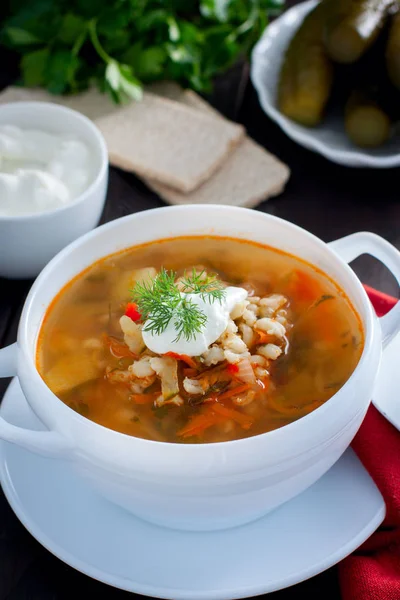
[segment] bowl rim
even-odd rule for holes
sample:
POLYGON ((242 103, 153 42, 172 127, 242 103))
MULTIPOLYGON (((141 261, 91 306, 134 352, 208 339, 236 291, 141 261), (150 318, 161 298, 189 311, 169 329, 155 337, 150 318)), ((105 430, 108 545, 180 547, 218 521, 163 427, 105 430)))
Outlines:
MULTIPOLYGON (((297 20, 297 15, 306 16, 318 2, 318 0, 306 0, 288 9, 267 27, 252 51, 250 75, 253 84, 257 92, 258 99, 263 110, 271 119, 279 125, 286 135, 297 143, 308 149, 320 154, 330 161, 349 167, 358 168, 392 168, 400 165, 400 151, 384 156, 373 156, 360 149, 333 148, 315 135, 313 128, 307 128, 293 121, 281 113, 269 98, 266 92, 266 86, 259 74, 260 64, 265 54, 263 46, 268 42, 272 45, 280 29, 282 22, 297 20)), ((273 90, 275 93, 276 85, 273 90)))
MULTIPOLYGON (((168 446, 173 452, 184 447, 186 453, 192 456, 206 451, 199 448, 220 449, 231 448, 240 444, 243 448, 266 439, 272 440, 285 433, 291 433, 307 422, 311 421, 329 409, 338 397, 343 395, 359 374, 362 367, 373 348, 378 324, 367 295, 360 281, 349 265, 324 242, 318 237, 299 226, 276 216, 246 208, 205 204, 203 205, 186 205, 161 207, 135 213, 110 221, 80 237, 62 250, 51 260, 35 281, 26 299, 22 313, 18 330, 18 345, 25 359, 30 372, 34 378, 30 385, 39 385, 57 405, 58 409, 91 429, 104 432, 110 437, 123 438, 134 444, 161 449, 168 446), (249 437, 221 442, 184 444, 176 442, 164 442, 136 437, 113 430, 84 417, 63 403, 44 382, 37 368, 35 359, 38 336, 42 322, 42 318, 35 337, 34 351, 30 351, 29 330, 29 315, 38 290, 44 285, 48 276, 66 260, 72 252, 102 232, 118 228, 120 223, 136 219, 142 215, 149 217, 167 212, 195 212, 199 210, 208 212, 214 210, 241 213, 246 212, 271 221, 277 221, 309 238, 314 244, 326 248, 333 257, 347 272, 360 293, 365 310, 364 347, 358 363, 346 382, 327 402, 303 417, 277 429, 249 437)), ((43 308, 43 317, 49 306, 48 302, 43 308)), ((182 234, 169 237, 184 237, 182 234)), ((81 268, 77 274, 85 270, 81 268)), ((95 260, 101 259, 102 255, 95 260)))
POLYGON ((87 188, 71 201, 62 206, 41 212, 21 214, 19 215, 0 215, 0 222, 25 222, 51 218, 55 215, 60 214, 77 205, 86 201, 99 186, 104 178, 108 168, 108 152, 106 142, 103 135, 94 122, 80 112, 70 108, 50 102, 38 101, 17 101, 0 104, 0 114, 5 111, 11 108, 18 111, 31 110, 47 110, 60 113, 60 117, 66 113, 80 123, 82 128, 86 128, 91 133, 94 143, 100 151, 100 164, 96 170, 96 174, 94 178, 87 188))

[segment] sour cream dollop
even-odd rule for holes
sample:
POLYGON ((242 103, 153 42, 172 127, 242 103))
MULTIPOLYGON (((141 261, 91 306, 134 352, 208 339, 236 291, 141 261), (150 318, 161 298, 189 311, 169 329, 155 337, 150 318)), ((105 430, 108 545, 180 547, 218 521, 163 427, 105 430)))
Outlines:
POLYGON ((147 347, 152 351, 158 354, 165 354, 169 352, 191 356, 198 356, 205 352, 221 335, 227 327, 231 312, 236 305, 247 298, 247 292, 242 288, 230 286, 225 289, 225 295, 221 302, 216 300, 212 303, 205 301, 197 294, 181 294, 182 298, 190 299, 206 315, 207 320, 201 332, 196 334, 192 339, 187 340, 182 336, 179 341, 175 341, 177 334, 174 324, 174 319, 172 319, 164 332, 159 335, 153 333, 145 330, 146 322, 143 331, 143 340, 147 347))
POLYGON ((0 215, 10 216, 41 212, 54 209, 72 201, 87 188, 93 177, 93 169, 89 148, 75 136, 69 134, 61 135, 34 129, 24 129, 11 125, 0 126, 0 215))

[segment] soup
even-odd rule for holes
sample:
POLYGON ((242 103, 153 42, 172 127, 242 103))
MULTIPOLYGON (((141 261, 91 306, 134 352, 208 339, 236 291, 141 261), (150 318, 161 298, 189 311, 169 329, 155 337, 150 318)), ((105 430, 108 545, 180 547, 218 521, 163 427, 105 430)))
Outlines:
POLYGON ((213 237, 188 237, 164 240, 135 247, 96 262, 64 287, 49 308, 41 328, 37 350, 37 367, 46 384, 70 408, 99 424, 125 434, 157 441, 181 443, 205 443, 226 441, 257 435, 286 425, 308 414, 330 399, 350 377, 360 358, 364 342, 360 320, 344 292, 324 273, 300 259, 272 248, 245 241, 213 237))

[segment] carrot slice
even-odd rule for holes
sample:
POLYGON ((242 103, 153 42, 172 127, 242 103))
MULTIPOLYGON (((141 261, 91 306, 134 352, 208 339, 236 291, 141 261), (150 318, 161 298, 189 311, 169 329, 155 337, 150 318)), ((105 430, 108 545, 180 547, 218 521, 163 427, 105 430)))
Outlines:
POLYGON ((151 404, 154 400, 156 395, 152 394, 131 394, 130 397, 133 403, 142 405, 147 404, 151 404))
POLYGON ((309 304, 313 303, 321 294, 321 286, 316 278, 314 278, 307 272, 299 270, 294 270, 292 274, 292 279, 288 287, 287 292, 292 296, 294 301, 309 304))
POLYGON ((224 400, 229 398, 237 394, 243 393, 244 392, 251 388, 250 384, 243 384, 230 389, 224 392, 219 396, 219 401, 224 400))
POLYGON ((184 438, 188 437, 202 434, 205 430, 212 426, 222 422, 226 419, 220 415, 217 414, 212 410, 209 409, 214 407, 210 407, 207 410, 191 418, 190 422, 186 425, 179 431, 178 430, 178 435, 184 437, 184 438))
POLYGON ((237 423, 244 429, 249 429, 253 423, 252 419, 248 416, 243 414, 236 410, 228 408, 217 402, 209 406, 199 414, 191 418, 190 422, 183 427, 178 433, 178 435, 184 437, 184 438, 197 435, 201 435, 206 430, 212 426, 225 422, 228 418, 237 423))
POLYGON ((213 403, 218 402, 218 393, 213 393, 208 396, 205 397, 203 401, 203 404, 209 404, 213 403))
POLYGON ((337 325, 334 319, 332 319, 332 310, 330 302, 324 302, 317 305, 316 307, 309 311, 309 316, 307 315, 309 322, 312 322, 312 326, 318 333, 319 338, 324 341, 332 344, 339 340, 339 333, 337 325))
POLYGON ((137 358, 137 355, 130 351, 129 347, 125 343, 121 342, 115 338, 104 334, 104 340, 106 344, 107 344, 112 355, 117 358, 121 358, 128 357, 137 358))
POLYGON ((164 356, 168 356, 177 360, 180 360, 187 364, 190 368, 198 370, 197 365, 194 359, 186 355, 172 352, 167 352, 164 356))
POLYGON ((183 374, 185 377, 189 377, 196 376, 198 373, 197 369, 191 368, 184 368, 183 370, 183 374))
POLYGON ((264 344, 271 343, 274 339, 274 337, 264 331, 258 330, 260 329, 255 329, 255 331, 258 335, 257 344, 264 344))
POLYGON ((243 429, 248 429, 252 426, 253 422, 251 418, 247 415, 243 414, 236 410, 228 408, 223 405, 217 402, 216 404, 212 406, 213 411, 222 416, 232 420, 239 424, 243 429))
POLYGON ((332 319, 332 301, 325 301, 312 306, 300 316, 296 323, 296 333, 300 336, 304 335, 309 336, 310 332, 312 332, 313 337, 318 337, 319 340, 332 344, 340 342, 340 328, 338 328, 336 319, 332 319))
POLYGON ((257 391, 260 391, 267 392, 270 386, 270 379, 268 376, 261 379, 257 379, 256 382, 260 389, 257 391))

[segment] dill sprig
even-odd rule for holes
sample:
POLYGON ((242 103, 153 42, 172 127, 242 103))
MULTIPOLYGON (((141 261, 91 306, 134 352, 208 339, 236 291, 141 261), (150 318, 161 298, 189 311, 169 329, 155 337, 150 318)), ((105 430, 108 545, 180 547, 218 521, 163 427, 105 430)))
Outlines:
POLYGON ((177 307, 174 314, 174 325, 177 335, 174 341, 179 341, 182 336, 188 341, 195 338, 197 333, 201 333, 202 330, 207 321, 207 317, 199 307, 189 299, 183 299, 177 307))
POLYGON ((150 282, 137 282, 132 292, 132 298, 142 316, 142 320, 146 322, 144 330, 159 335, 165 331, 172 319, 177 335, 174 341, 178 341, 183 337, 188 341, 196 337, 202 330, 207 321, 205 313, 189 298, 182 297, 181 292, 185 294, 199 294, 203 301, 208 301, 210 304, 217 300, 221 302, 225 295, 222 283, 213 275, 208 275, 203 271, 199 273, 194 270, 191 275, 184 274, 184 278, 180 280, 181 291, 175 283, 176 273, 162 268, 155 278, 150 282))
POLYGON ((216 274, 208 274, 204 269, 199 272, 193 267, 192 273, 188 275, 185 270, 184 276, 181 281, 182 291, 186 293, 199 294, 205 303, 207 301, 211 304, 217 300, 221 303, 225 295, 224 287, 221 281, 217 279, 216 274))

